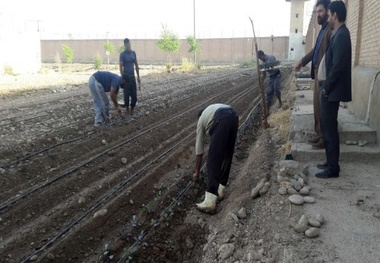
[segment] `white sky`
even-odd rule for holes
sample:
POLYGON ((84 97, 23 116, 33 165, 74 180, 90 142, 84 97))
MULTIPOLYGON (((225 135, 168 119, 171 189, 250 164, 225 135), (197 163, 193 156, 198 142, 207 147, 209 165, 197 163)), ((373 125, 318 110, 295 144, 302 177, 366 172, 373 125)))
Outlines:
MULTIPOLYGON (((0 18, 3 17, 3 26, 11 28, 16 21, 24 20, 35 21, 39 20, 40 29, 43 34, 43 38, 66 36, 70 33, 74 36, 79 36, 92 38, 95 36, 104 37, 107 31, 110 38, 158 38, 163 24, 182 38, 193 34, 193 0, 139 0, 109 1, 67 0, 63 1, 45 0, 1 0, 0 7, 0 18)), ((248 17, 251 16, 254 21, 257 35, 262 36, 281 36, 289 34, 290 4, 284 0, 195 0, 196 10, 196 34, 197 38, 222 37, 252 37, 252 30, 248 17)), ((311 0, 305 3, 305 16, 304 33, 308 23, 315 0, 311 0)))

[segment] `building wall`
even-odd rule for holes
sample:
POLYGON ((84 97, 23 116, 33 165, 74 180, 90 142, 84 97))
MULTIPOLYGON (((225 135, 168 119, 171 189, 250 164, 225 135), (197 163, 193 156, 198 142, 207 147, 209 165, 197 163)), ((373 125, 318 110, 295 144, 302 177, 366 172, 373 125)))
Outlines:
MULTIPOLYGON (((221 39, 200 39, 201 49, 201 53, 197 57, 197 61, 201 63, 239 63, 253 59, 254 54, 253 49, 253 38, 225 38, 221 39)), ((101 39, 99 40, 41 40, 41 50, 42 62, 54 62, 58 54, 62 62, 66 62, 62 48, 63 43, 68 45, 74 50, 74 62, 85 63, 93 63, 96 55, 99 54, 102 58, 105 64, 107 60, 104 48, 104 44, 107 40, 101 39)), ((151 39, 137 39, 131 41, 132 47, 136 52, 140 63, 164 63, 169 60, 175 63, 180 63, 184 57, 191 58, 194 56, 188 52, 188 45, 185 40, 181 40, 181 46, 180 51, 176 54, 166 54, 159 49, 156 44, 157 40, 151 39)), ((272 54, 278 59, 282 60, 287 59, 288 53, 288 37, 274 37, 273 42, 271 37, 258 38, 258 48, 264 50, 265 53, 272 54)), ((119 55, 119 50, 123 43, 122 39, 111 39, 110 42, 114 45, 116 52, 110 55, 110 63, 118 63, 119 55)))
MULTIPOLYGON (((350 31, 352 44, 352 56, 353 66, 376 67, 380 67, 380 25, 379 27, 380 19, 380 0, 345 0, 348 11, 346 24, 350 31)), ((311 18, 307 33, 305 49, 307 52, 313 48, 317 36, 321 26, 317 24, 315 12, 311 18)))
POLYGON ((301 58, 304 54, 304 41, 303 30, 304 10, 304 6, 305 0, 292 0, 291 3, 290 25, 289 40, 289 60, 297 60, 301 58))

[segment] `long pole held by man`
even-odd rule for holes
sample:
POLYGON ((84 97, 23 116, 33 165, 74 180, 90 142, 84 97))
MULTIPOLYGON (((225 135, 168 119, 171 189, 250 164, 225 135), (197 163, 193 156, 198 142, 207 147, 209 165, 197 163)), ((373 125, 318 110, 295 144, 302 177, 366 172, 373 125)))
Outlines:
POLYGON ((262 76, 261 75, 259 65, 259 59, 257 55, 258 51, 258 48, 256 36, 254 27, 253 20, 249 17, 251 24, 253 32, 254 41, 255 47, 256 61, 256 65, 259 83, 259 87, 261 96, 263 113, 263 125, 266 130, 269 126, 268 122, 267 121, 267 117, 269 113, 268 111, 267 113, 267 107, 266 102, 264 89, 263 84, 264 80, 262 76))

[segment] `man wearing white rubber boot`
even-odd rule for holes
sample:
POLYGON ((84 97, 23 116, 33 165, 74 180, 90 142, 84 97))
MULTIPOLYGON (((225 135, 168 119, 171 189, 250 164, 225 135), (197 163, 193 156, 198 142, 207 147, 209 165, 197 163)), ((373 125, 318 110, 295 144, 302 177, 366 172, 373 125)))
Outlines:
POLYGON ((238 117, 233 109, 229 105, 223 104, 212 104, 198 114, 197 132, 196 141, 196 168, 192 179, 196 180, 199 179, 202 162, 206 134, 210 134, 210 143, 207 161, 208 187, 205 196, 205 200, 201 203, 197 204, 197 209, 202 212, 210 214, 216 214, 216 201, 224 198, 224 190, 228 180, 234 151, 238 128, 238 117))

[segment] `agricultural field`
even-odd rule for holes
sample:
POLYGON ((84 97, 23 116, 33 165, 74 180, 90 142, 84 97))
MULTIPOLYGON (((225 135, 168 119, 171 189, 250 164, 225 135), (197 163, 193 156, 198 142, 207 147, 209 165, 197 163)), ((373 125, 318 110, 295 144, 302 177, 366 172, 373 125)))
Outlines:
MULTIPOLYGON (((93 106, 87 83, 90 73, 85 71, 71 74, 47 74, 28 78, 12 77, 17 88, 12 89, 12 82, 8 79, 1 84, 0 155, 0 252, 1 262, 219 262, 220 254, 212 243, 236 241, 234 259, 247 259, 247 251, 258 246, 265 247, 267 262, 277 262, 282 248, 274 244, 271 236, 279 226, 272 213, 285 213, 283 205, 272 205, 268 213, 268 202, 273 202, 274 196, 267 200, 263 199, 245 206, 247 210, 246 218, 236 222, 231 217, 231 211, 239 210, 253 187, 259 179, 271 173, 274 163, 281 155, 281 146, 286 142, 280 132, 263 131, 261 125, 260 101, 257 77, 253 69, 227 67, 193 72, 158 73, 144 74, 135 117, 127 120, 119 118, 114 113, 109 124, 101 128, 93 127, 93 106), (232 105, 240 116, 239 135, 226 199, 218 207, 218 214, 214 216, 204 215, 195 210, 195 203, 202 201, 205 189, 205 181, 193 182, 195 131, 198 111, 210 103, 222 102, 232 105), (274 220, 264 226, 262 222, 265 218, 274 220), (263 244, 263 239, 269 243, 263 244)), ((290 73, 289 69, 283 77, 283 85, 288 85, 290 73)), ((286 120, 289 110, 278 109, 286 120)), ((285 99, 288 106, 292 99, 285 99)))

